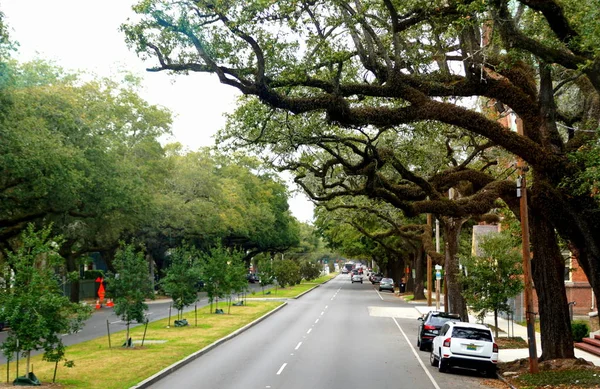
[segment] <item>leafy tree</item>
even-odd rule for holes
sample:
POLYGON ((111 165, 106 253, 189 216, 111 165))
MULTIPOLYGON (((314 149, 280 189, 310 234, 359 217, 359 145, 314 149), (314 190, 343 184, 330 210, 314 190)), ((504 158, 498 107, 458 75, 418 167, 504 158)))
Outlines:
POLYGON ((287 259, 273 261, 273 266, 274 274, 277 280, 277 282, 283 289, 287 286, 292 286, 297 284, 301 281, 300 267, 295 261, 287 259))
MULTIPOLYGON (((598 11, 594 1, 507 1, 469 2, 436 0, 427 3, 368 0, 354 3, 334 1, 286 1, 172 2, 164 0, 144 0, 134 7, 141 19, 123 27, 127 41, 140 55, 157 59, 153 71, 200 72, 214 73, 220 81, 248 95, 244 122, 234 133, 240 144, 252 144, 264 151, 267 144, 283 165, 296 173, 296 179, 315 201, 350 194, 382 198, 412 217, 425 212, 448 216, 446 242, 454 243, 465 217, 486 214, 500 196, 518 215, 513 188, 504 175, 496 176, 469 165, 473 154, 468 150, 452 167, 424 179, 419 165, 397 158, 394 140, 402 140, 432 123, 444 123, 443 128, 463 131, 484 148, 497 146, 527 161, 533 183, 529 200, 531 235, 536 264, 533 275, 539 298, 543 359, 574 358, 557 235, 569 243, 595 291, 600 296, 600 206, 592 196, 593 186, 564 184, 571 178, 580 176, 586 168, 569 157, 587 140, 599 136, 595 131, 600 117, 600 33, 593 21, 598 11), (523 135, 508 131, 499 121, 501 111, 518 114, 523 124, 523 135), (305 148, 314 144, 332 156, 327 160, 305 148), (448 199, 448 188, 469 189, 456 198, 448 199), (483 110, 470 104, 476 99, 482 102, 483 110), (493 115, 491 106, 500 107, 493 115)), ((456 253, 450 250, 445 257, 456 268, 456 253)), ((450 142, 440 153, 455 146, 450 142)))
POLYGON ((166 275, 161 279, 160 284, 165 293, 173 299, 174 306, 178 311, 178 318, 183 319, 183 309, 197 301, 197 285, 200 279, 200 274, 199 263, 197 259, 197 251, 190 247, 181 247, 171 251, 169 258, 170 263, 166 270, 166 275))
MULTIPOLYGON (((13 276, 5 279, 6 285, 0 290, 0 321, 11 323, 7 338, 0 347, 7 358, 11 359, 15 352, 21 353, 26 359, 26 378, 30 376, 30 358, 32 350, 44 349, 44 359, 57 362, 65 357, 65 347, 62 341, 62 334, 75 332, 81 329, 85 320, 91 316, 91 307, 69 302, 68 298, 64 297, 55 270, 64 266, 64 259, 58 255, 58 248, 61 242, 61 237, 51 237, 51 226, 37 231, 30 223, 20 236, 18 249, 6 252, 7 266, 14 272, 13 276)), ((3 274, 10 274, 9 270, 3 274)))
POLYGON ((238 293, 242 291, 247 287, 246 270, 245 264, 242 262, 243 254, 238 251, 228 249, 218 244, 202 254, 202 276, 205 281, 205 287, 211 306, 212 312, 212 305, 216 300, 216 309, 218 309, 218 299, 221 298, 229 297, 231 293, 238 293))
POLYGON ((259 270, 258 275, 262 289, 264 295, 264 288, 269 285, 273 284, 275 279, 275 275, 273 265, 273 259, 265 257, 260 259, 258 263, 258 268, 259 270))
POLYGON ((322 267, 319 263, 304 260, 300 264, 300 273, 302 278, 306 280, 312 280, 317 278, 321 275, 322 267))
POLYGON ((497 320, 499 311, 510 313, 511 309, 506 300, 517 295, 522 291, 524 286, 521 276, 523 272, 519 241, 507 231, 499 233, 491 233, 484 236, 480 244, 482 255, 464 258, 464 264, 467 274, 462 276, 465 287, 464 297, 467 302, 474 311, 478 312, 478 316, 481 320, 489 311, 494 313, 496 336, 498 336, 498 324, 497 320))
POLYGON ((148 264, 144 256, 143 252, 136 250, 133 244, 125 244, 117 251, 114 261, 115 273, 109 275, 107 285, 108 293, 114 298, 114 313, 122 319, 126 324, 126 344, 129 345, 129 334, 130 324, 134 321, 141 323, 145 322, 145 312, 148 308, 145 300, 154 298, 152 282, 149 276, 148 264))

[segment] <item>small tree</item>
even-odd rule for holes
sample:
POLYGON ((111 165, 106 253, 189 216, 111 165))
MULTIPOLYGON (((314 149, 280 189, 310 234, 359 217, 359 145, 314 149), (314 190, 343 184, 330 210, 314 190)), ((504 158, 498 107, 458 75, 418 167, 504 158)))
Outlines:
POLYGON ((117 274, 110 275, 107 284, 109 293, 114 297, 114 312, 118 316, 126 323, 126 344, 129 345, 129 331, 131 322, 136 321, 139 323, 145 322, 145 312, 148 308, 145 299, 150 299, 154 298, 152 281, 150 278, 148 265, 142 252, 136 252, 133 245, 125 245, 115 254, 114 265, 117 274))
POLYGON ((169 257, 170 263, 166 270, 166 276, 159 282, 165 293, 173 299, 173 304, 178 312, 178 319, 183 319, 183 309, 187 306, 193 304, 197 299, 197 284, 200 278, 200 270, 198 264, 196 250, 191 248, 183 247, 172 251, 169 257))
MULTIPOLYGON (((65 333, 74 333, 83 327, 83 323, 91 314, 91 307, 71 302, 62 292, 55 270, 62 267, 64 260, 58 253, 60 238, 50 238, 51 226, 38 231, 30 224, 21 236, 21 246, 14 252, 6 251, 7 264, 14 274, 0 293, 0 320, 10 323, 10 329, 6 340, 0 346, 5 356, 10 360, 14 352, 20 352, 26 359, 26 379, 36 379, 30 371, 30 361, 31 351, 45 349, 43 359, 57 362, 64 358, 65 349, 61 335, 65 333)), ((11 274, 7 268, 4 274, 11 274)))
POLYGON ((319 263, 308 261, 301 261, 300 267, 301 277, 306 280, 312 280, 317 278, 320 276, 322 267, 319 263))
POLYGON ((462 276, 462 284, 466 286, 464 296, 467 303, 473 310, 478 311, 478 316, 481 320, 490 310, 494 312, 496 335, 498 337, 498 312, 511 312, 511 308, 507 303, 508 298, 514 297, 523 290, 523 282, 520 276, 523 272, 521 264, 521 258, 518 241, 507 231, 504 232, 489 234, 483 237, 480 247, 485 255, 467 258, 464 262, 468 274, 462 276))
POLYGON ((284 259, 284 260, 275 261, 273 265, 274 270, 274 274, 280 286, 284 288, 288 285, 294 285, 298 283, 301 279, 300 271, 300 267, 295 261, 291 260, 284 259))
POLYGON ((273 269, 272 260, 269 258, 264 258, 259 261, 258 269, 259 267, 259 272, 258 274, 263 293, 264 295, 264 288, 269 285, 273 284, 275 276, 273 269))
MULTIPOLYGON (((243 255, 240 251, 235 251, 230 254, 229 262, 227 262, 226 273, 226 284, 227 294, 234 293, 240 293, 248 289, 248 282, 246 278, 246 267, 243 259, 243 255)), ((231 306, 231 298, 229 298, 228 313, 230 312, 231 306)))
POLYGON ((215 247, 211 248, 208 252, 202 254, 202 261, 201 270, 202 276, 205 281, 205 290, 211 306, 211 313, 213 301, 217 304, 215 309, 218 309, 218 299, 224 297, 227 289, 227 278, 226 274, 227 264, 229 260, 229 252, 219 244, 215 247))

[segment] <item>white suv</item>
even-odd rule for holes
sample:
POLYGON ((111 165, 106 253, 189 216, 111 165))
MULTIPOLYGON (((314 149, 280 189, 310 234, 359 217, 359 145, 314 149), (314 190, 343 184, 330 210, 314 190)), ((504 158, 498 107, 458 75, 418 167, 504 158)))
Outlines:
POLYGON ((430 356, 430 362, 432 366, 437 366, 440 372, 444 372, 449 368, 454 366, 475 369, 485 373, 490 377, 496 377, 496 368, 498 360, 498 347, 495 341, 491 330, 485 325, 451 321, 444 324, 440 330, 439 335, 434 338, 432 344, 432 350, 430 356))

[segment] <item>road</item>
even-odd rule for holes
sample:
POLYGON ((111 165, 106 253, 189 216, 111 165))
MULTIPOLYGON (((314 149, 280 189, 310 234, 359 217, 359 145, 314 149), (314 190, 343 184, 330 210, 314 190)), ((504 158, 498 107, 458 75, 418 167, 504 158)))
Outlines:
MULTIPOLYGON (((109 324, 113 344, 125 342, 125 335, 113 335, 126 329, 125 323, 116 316, 111 308, 104 307, 95 311, 92 315, 85 323, 83 329, 76 333, 63 335, 63 343, 67 346, 107 335, 107 321, 109 324)), ((171 300, 160 300, 148 302, 149 308, 146 314, 149 321, 159 320, 168 317, 171 304, 171 300)), ((200 293, 197 307, 199 308, 208 304, 208 300, 205 293, 200 293)), ((249 284, 249 290, 260 293, 261 288, 259 284, 249 284)), ((0 333, 0 342, 4 342, 8 333, 4 331, 0 333)), ((6 363, 6 357, 0 352, 0 364, 6 363)), ((176 319, 177 311, 173 309, 171 312, 172 321, 176 319)), ((195 306, 189 306, 184 311, 193 311, 195 306)), ((32 352, 32 355, 41 354, 43 351, 32 352)), ((140 324, 134 323, 130 327, 134 327, 140 324)), ((251 293, 246 296, 251 296, 251 293)))
POLYGON ((348 275, 341 275, 296 300, 289 300, 286 307, 240 335, 219 346, 151 386, 156 389, 170 389, 174 387, 200 387, 226 389, 259 389, 263 388, 300 389, 315 388, 342 389, 366 387, 395 387, 416 389, 469 388, 481 388, 484 379, 475 372, 454 369, 451 374, 441 373, 429 365, 429 354, 415 349, 418 312, 412 306, 388 292, 379 293, 370 283, 351 283, 348 275))

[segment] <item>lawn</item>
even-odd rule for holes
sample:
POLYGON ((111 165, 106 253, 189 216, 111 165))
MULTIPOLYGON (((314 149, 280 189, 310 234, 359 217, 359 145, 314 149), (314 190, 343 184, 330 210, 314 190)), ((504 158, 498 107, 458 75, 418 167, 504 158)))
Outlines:
POLYGON ((337 273, 330 273, 314 280, 308 281, 302 281, 300 284, 289 287, 283 288, 278 288, 272 287, 263 291, 257 292, 248 296, 250 298, 295 298, 307 291, 333 278, 339 274, 337 273))
MULTIPOLYGON (((134 342, 134 348, 120 347, 125 341, 125 331, 111 334, 112 349, 109 345, 107 336, 67 347, 66 359, 74 361, 74 366, 69 368, 59 364, 57 375, 57 382, 61 388, 118 389, 130 387, 149 377, 170 365, 186 357, 220 339, 280 306, 284 302, 274 301, 248 301, 246 306, 232 306, 230 314, 219 315, 210 313, 210 307, 204 307, 198 310, 198 326, 195 326, 194 312, 189 312, 186 317, 190 325, 183 327, 167 327, 168 318, 149 323, 143 348, 140 343, 144 333, 144 325, 131 329, 131 336, 134 342)), ((43 362, 39 355, 32 358, 33 370, 38 379, 44 383, 51 383, 54 372, 54 363, 43 362)), ((10 383, 16 376, 16 362, 10 363, 10 383)), ((19 365, 19 375, 25 375, 25 362, 22 358, 19 365)), ((6 383, 6 365, 1 365, 0 375, 6 383)), ((227 313, 226 305, 222 306, 227 313)))

